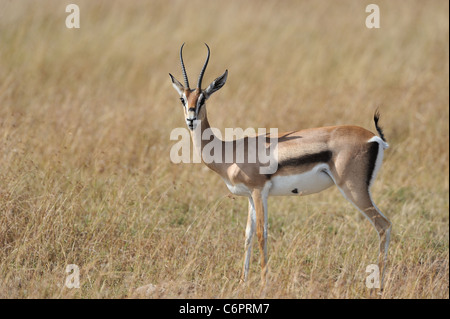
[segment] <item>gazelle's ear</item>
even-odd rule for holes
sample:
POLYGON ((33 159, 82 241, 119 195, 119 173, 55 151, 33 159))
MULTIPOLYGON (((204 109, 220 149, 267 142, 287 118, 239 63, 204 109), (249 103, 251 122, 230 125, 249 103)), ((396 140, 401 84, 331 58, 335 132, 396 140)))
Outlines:
POLYGON ((206 99, 207 99, 215 92, 224 86, 226 82, 227 78, 228 71, 226 70, 224 73, 224 74, 217 78, 205 89, 204 94, 206 99))
POLYGON ((171 78, 173 87, 174 87, 179 94, 181 96, 184 92, 184 88, 182 84, 177 80, 169 73, 169 74, 171 78))

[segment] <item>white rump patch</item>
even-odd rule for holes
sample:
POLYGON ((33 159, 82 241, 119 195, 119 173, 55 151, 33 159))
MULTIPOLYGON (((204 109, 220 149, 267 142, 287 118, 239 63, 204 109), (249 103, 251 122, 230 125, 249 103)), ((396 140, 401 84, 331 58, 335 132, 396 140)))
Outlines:
POLYGON ((369 138, 368 143, 373 142, 377 142, 384 148, 382 149, 387 149, 389 146, 389 144, 384 141, 378 136, 374 135, 376 136, 373 136, 370 140, 369 138))
POLYGON ((382 162, 384 155, 384 150, 390 146, 379 137, 378 136, 374 136, 367 142, 369 143, 373 142, 377 142, 379 145, 377 156, 374 169, 372 173, 372 176, 369 185, 369 189, 375 179, 380 168, 381 168, 382 162))

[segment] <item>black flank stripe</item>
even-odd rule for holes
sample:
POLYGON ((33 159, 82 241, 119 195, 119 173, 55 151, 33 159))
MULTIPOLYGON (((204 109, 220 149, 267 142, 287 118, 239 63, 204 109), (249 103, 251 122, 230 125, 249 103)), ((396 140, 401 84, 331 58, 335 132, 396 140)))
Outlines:
MULTIPOLYGON (((304 155, 297 158, 294 158, 283 161, 278 163, 278 166, 277 171, 282 168, 292 166, 298 166, 316 163, 325 163, 330 161, 332 157, 332 152, 330 151, 324 151, 322 152, 304 155)), ((266 178, 269 179, 272 177, 272 174, 265 174, 266 178)))
POLYGON ((330 151, 324 151, 317 153, 304 155, 300 157, 296 158, 289 159, 278 163, 278 169, 285 167, 292 166, 298 166, 316 163, 322 162, 326 162, 330 161, 332 156, 332 152, 330 151))

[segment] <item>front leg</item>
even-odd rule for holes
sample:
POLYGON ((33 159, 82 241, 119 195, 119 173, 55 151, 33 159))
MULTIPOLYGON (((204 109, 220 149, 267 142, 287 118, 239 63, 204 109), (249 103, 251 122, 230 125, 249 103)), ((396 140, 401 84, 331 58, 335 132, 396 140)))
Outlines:
POLYGON ((254 234, 256 222, 256 217, 255 210, 252 198, 249 196, 249 201, 248 216, 246 229, 245 236, 245 257, 242 275, 241 278, 241 282, 245 282, 247 280, 251 255, 252 247, 252 239, 254 234))
POLYGON ((265 203, 266 199, 265 195, 264 198, 260 189, 255 189, 252 193, 252 197, 255 209, 256 221, 256 231, 259 243, 260 252, 261 276, 262 283, 264 286, 266 282, 267 268, 267 230, 266 211, 267 204, 265 203))

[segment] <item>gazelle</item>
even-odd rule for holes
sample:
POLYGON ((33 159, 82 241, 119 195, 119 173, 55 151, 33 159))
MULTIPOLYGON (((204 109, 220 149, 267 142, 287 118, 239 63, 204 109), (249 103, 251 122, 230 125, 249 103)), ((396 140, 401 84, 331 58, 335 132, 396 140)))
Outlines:
MULTIPOLYGON (((266 283, 267 265, 267 236, 268 220, 267 201, 269 196, 298 196, 316 193, 336 185, 347 200, 351 202, 374 226, 380 238, 380 245, 378 261, 382 284, 390 237, 391 223, 374 204, 371 197, 370 188, 381 166, 384 150, 388 147, 381 129, 378 125, 379 115, 377 111, 374 116, 375 127, 379 134, 378 136, 363 128, 356 126, 338 126, 314 128, 279 134, 277 135, 278 166, 274 174, 260 174, 262 163, 257 160, 255 164, 248 160, 241 163, 234 157, 232 162, 224 160, 224 154, 220 160, 205 164, 222 177, 232 194, 248 197, 249 204, 247 224, 245 234, 245 247, 244 262, 241 280, 246 281, 248 274, 252 239, 256 229, 261 254, 260 261, 262 282, 266 283)), ((180 50, 180 58, 184 82, 184 86, 170 74, 173 86, 180 96, 187 125, 190 130, 195 151, 201 154, 207 143, 214 141, 220 144, 223 150, 232 149, 235 155, 238 147, 243 144, 250 145, 251 140, 259 137, 248 137, 231 141, 222 141, 213 134, 206 134, 211 137, 206 141, 201 138, 210 129, 205 104, 212 94, 224 86, 227 79, 228 71, 213 81, 206 89, 202 89, 202 81, 210 56, 210 48, 205 44, 208 50, 207 57, 199 76, 196 89, 190 88, 182 56, 183 44, 180 50)))

